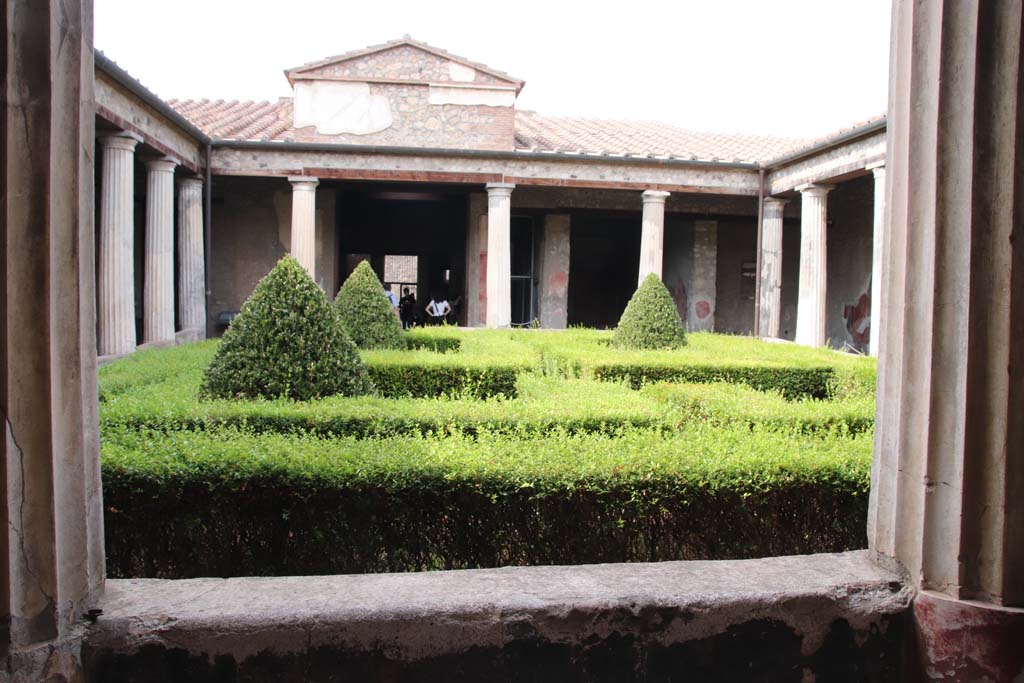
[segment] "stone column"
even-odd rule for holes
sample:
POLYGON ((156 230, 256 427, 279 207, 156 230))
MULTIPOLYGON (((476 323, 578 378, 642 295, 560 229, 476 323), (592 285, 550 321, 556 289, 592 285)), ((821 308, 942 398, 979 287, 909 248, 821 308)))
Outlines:
POLYGON ((665 191, 648 190, 643 192, 642 197, 643 206, 642 213, 642 225, 638 282, 638 288, 648 274, 653 273, 662 278, 664 252, 664 220, 665 202, 670 193, 665 191))
POLYGON ((882 307, 881 294, 882 271, 884 259, 885 205, 885 183, 886 171, 884 162, 873 167, 874 183, 873 244, 873 256, 872 265, 869 352, 871 356, 878 356, 881 333, 881 313, 882 307))
POLYGON ((717 284, 717 221, 707 220, 697 220, 695 224, 693 259, 693 275, 691 293, 689 298, 691 303, 687 322, 690 331, 714 331, 717 284))
POLYGON ((868 533, 870 548, 882 561, 901 565, 918 589, 913 611, 916 654, 922 670, 945 680, 1012 680, 1024 670, 1024 541, 1024 236, 1020 220, 1024 203, 1024 124, 1021 2, 964 3, 957 0, 895 0, 893 11, 887 156, 886 203, 890 226, 884 231, 878 393, 868 533))
POLYGON ((315 196, 319 179, 305 176, 289 177, 293 189, 292 196, 292 215, 290 253, 309 273, 315 281, 315 227, 316 223, 315 196))
POLYGON ((801 245, 797 321, 795 340, 798 344, 817 347, 826 345, 827 237, 827 194, 833 187, 813 184, 796 188, 802 193, 801 220, 801 245))
POLYGON ((199 330, 200 337, 205 337, 206 317, 205 292, 205 273, 203 219, 203 181, 198 178, 185 178, 178 183, 178 199, 179 321, 183 330, 199 330))
POLYGON ((486 319, 488 328, 508 328, 511 323, 511 260, 510 241, 511 195, 515 185, 506 183, 491 183, 486 185, 488 196, 487 271, 486 276, 487 292, 486 319))
POLYGON ((143 297, 143 342, 152 342, 173 340, 175 335, 174 302, 174 192, 174 170, 177 162, 166 158, 146 162, 147 172, 145 270, 143 297))
POLYGON ((784 210, 787 200, 774 197, 767 197, 764 202, 760 294, 760 333, 763 337, 778 338, 780 329, 781 309, 781 291, 783 264, 783 240, 784 210))
POLYGON ((466 256, 466 325, 472 327, 486 326, 487 216, 487 195, 479 192, 469 194, 467 229, 466 256))
POLYGON ((570 267, 571 232, 571 217, 567 214, 549 214, 544 216, 543 231, 543 240, 539 265, 540 275, 540 296, 539 307, 541 327, 547 329, 565 329, 567 325, 567 308, 570 267))
MULTIPOLYGON (((6 51, 5 95, 0 104, 0 134, 4 181, 0 185, 0 302, 0 430, 0 458, 3 484, 0 488, 0 624, 0 678, 15 681, 84 681, 79 654, 83 613, 93 607, 104 586, 103 511, 99 472, 96 367, 97 340, 93 162, 95 113, 93 89, 92 4, 89 0, 38 0, 31 3, 8 3, 0 31, 6 51)), ((130 197, 131 142, 100 142, 105 150, 114 149, 103 162, 111 179, 125 181, 125 167, 129 183, 110 197, 130 197)), ((123 226, 110 211, 107 227, 123 226)))
POLYGON ((136 348, 136 334, 134 280, 134 151, 138 141, 132 137, 121 134, 100 136, 102 163, 98 273, 98 351, 100 355, 118 355, 130 353, 136 348))

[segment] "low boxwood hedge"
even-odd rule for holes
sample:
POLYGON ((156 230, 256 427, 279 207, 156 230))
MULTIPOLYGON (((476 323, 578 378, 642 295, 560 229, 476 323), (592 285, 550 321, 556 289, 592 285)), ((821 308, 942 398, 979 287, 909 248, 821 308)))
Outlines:
POLYGON ((594 377, 602 380, 625 381, 637 389, 646 384, 661 382, 707 383, 722 382, 744 385, 762 391, 776 391, 788 399, 808 397, 821 399, 829 396, 829 387, 834 374, 833 368, 827 366, 817 367, 754 365, 739 366, 721 365, 653 365, 629 363, 606 363, 593 368, 594 377))
POLYGON ((233 428, 205 432, 108 429, 103 442, 103 470, 109 576, 172 577, 304 574, 395 571, 511 565, 736 558, 845 550, 864 546, 871 438, 806 438, 769 430, 696 426, 665 434, 631 430, 616 436, 554 434, 548 437, 523 439, 491 434, 356 440, 277 434, 254 435, 233 428))

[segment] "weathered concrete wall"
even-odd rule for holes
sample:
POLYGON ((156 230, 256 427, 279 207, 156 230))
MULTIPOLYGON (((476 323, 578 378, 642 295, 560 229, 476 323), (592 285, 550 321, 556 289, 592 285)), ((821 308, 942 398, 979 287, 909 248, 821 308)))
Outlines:
MULTIPOLYGON (((800 251, 800 225, 798 217, 796 220, 784 220, 783 235, 783 267, 781 293, 781 309, 779 338, 791 341, 795 340, 799 287, 800 251)), ((799 201, 793 201, 792 204, 799 204, 799 201)))
MULTIPOLYGON (((209 272, 210 301, 207 314, 209 329, 218 334, 224 331, 215 327, 217 314, 227 311, 238 311, 260 280, 289 249, 291 237, 291 186, 282 179, 250 178, 218 178, 214 183, 212 250, 209 272)), ((316 280, 331 299, 338 289, 336 261, 334 189, 321 187, 316 192, 316 280)))
POLYGON ((694 222, 694 246, 692 286, 686 321, 689 331, 715 331, 716 294, 718 231, 717 221, 700 219, 694 222))
MULTIPOLYGON (((495 153, 491 156, 467 155, 435 156, 426 154, 384 153, 377 151, 331 151, 234 148, 225 143, 213 149, 213 167, 215 175, 271 176, 310 175, 325 179, 452 182, 457 183, 515 183, 517 187, 530 185, 606 189, 664 190, 672 192, 757 196, 759 176, 755 170, 716 165, 698 165, 626 159, 614 161, 580 155, 576 158, 552 157, 543 153, 495 153)), ((756 216, 756 199, 752 211, 756 216)))
POLYGON ((568 214, 549 214, 544 216, 539 254, 538 272, 540 277, 539 298, 539 315, 541 327, 547 329, 564 329, 567 325, 568 290, 570 277, 571 219, 568 214))
POLYGON ((143 682, 172 680, 221 681, 301 680, 311 682, 347 680, 408 681, 669 681, 900 681, 901 647, 909 595, 895 576, 877 569, 864 551, 850 553, 737 561, 508 568, 504 569, 322 577, 111 581, 102 616, 84 650, 90 679, 143 682))
POLYGON ((870 332, 871 288, 873 245, 873 201, 874 183, 871 174, 839 185, 829 193, 829 224, 827 230, 827 259, 826 335, 830 345, 837 348, 848 346, 867 353, 870 332))
POLYGON ((736 220, 720 221, 718 225, 718 237, 715 324, 715 332, 739 334, 752 334, 754 318, 754 287, 753 278, 744 275, 744 264, 752 264, 756 261, 757 239, 756 218, 748 221, 736 220))
POLYGON ((124 131, 138 135, 144 143, 164 154, 180 160, 183 166, 194 172, 200 171, 203 152, 199 142, 139 99, 132 93, 115 82, 102 71, 96 71, 95 94, 98 115, 124 131))
POLYGON ((693 221, 688 217, 666 213, 664 239, 663 282, 673 298, 682 321, 686 324, 690 303, 690 295, 693 284, 693 274, 694 238, 693 221))
POLYGON ((771 172, 766 177, 767 194, 775 195, 792 190, 801 185, 812 183, 824 183, 854 173, 859 173, 872 164, 885 159, 886 149, 886 131, 882 130, 871 135, 810 156, 771 172))

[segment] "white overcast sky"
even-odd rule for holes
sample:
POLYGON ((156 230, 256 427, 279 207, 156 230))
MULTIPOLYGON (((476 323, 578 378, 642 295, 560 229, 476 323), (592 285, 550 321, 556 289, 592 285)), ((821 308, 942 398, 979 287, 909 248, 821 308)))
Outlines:
POLYGON ((95 45, 162 98, 274 99, 291 94, 283 69, 406 35, 508 73, 527 81, 516 107, 548 114, 663 121, 700 131, 759 133, 815 137, 883 113, 886 106, 890 0, 676 0, 667 2, 533 1, 500 2, 428 0, 415 1, 288 0, 95 0, 95 45))

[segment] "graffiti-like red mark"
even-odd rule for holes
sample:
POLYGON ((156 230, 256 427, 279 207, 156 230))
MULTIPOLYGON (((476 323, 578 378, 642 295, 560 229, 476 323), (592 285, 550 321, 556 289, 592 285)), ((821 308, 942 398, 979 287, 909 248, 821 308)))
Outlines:
POLYGON ((706 318, 710 315, 711 311, 711 304, 707 301, 702 300, 695 303, 695 311, 698 319, 702 319, 706 318))
POLYGON ((860 347, 867 346, 870 336, 870 319, 871 309, 870 294, 866 292, 861 294, 856 303, 844 305, 843 316, 846 322, 846 328, 854 344, 860 347))
POLYGON ((564 271, 554 271, 549 277, 546 294, 551 296, 562 297, 566 295, 568 284, 568 274, 564 271))

